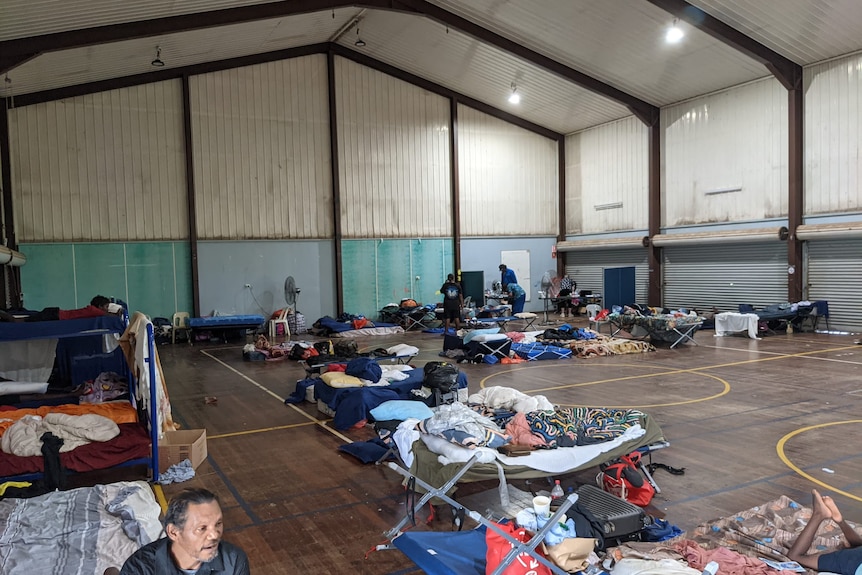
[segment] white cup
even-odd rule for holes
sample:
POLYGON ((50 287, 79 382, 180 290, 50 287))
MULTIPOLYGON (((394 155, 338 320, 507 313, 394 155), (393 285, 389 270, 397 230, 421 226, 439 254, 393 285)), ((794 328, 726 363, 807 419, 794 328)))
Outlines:
POLYGON ((550 507, 551 499, 546 496, 535 496, 533 499, 533 508, 535 512, 537 517, 548 518, 550 515, 550 507))

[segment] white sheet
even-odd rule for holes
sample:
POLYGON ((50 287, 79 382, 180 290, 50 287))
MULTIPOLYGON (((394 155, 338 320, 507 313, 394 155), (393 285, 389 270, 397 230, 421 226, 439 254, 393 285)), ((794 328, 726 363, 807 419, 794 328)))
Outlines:
POLYGON ((47 392, 48 382, 12 381, 5 381, 0 383, 0 396, 18 394, 43 394, 47 392))
POLYGON ((760 339, 758 336, 758 322, 759 318, 757 314, 751 313, 746 314, 729 312, 715 314, 715 336, 718 337, 728 335, 739 332, 747 332, 748 337, 752 339, 760 339))

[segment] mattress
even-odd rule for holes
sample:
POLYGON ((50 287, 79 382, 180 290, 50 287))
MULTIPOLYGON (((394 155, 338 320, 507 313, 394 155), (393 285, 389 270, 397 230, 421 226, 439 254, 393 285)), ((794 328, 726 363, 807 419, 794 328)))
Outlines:
POLYGON ((257 315, 232 315, 230 316, 219 316, 192 318, 189 319, 189 327, 193 328, 216 328, 239 327, 247 326, 250 327, 256 327, 262 325, 266 320, 263 316, 257 315))

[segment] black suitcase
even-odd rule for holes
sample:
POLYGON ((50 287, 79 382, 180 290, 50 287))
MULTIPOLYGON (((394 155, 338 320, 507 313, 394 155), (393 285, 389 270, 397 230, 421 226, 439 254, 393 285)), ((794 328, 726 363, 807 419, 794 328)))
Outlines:
POLYGON ((603 526, 606 542, 634 540, 639 538, 643 528, 652 523, 652 519, 639 507, 602 490, 592 484, 585 484, 577 489, 578 503, 592 513, 603 526))

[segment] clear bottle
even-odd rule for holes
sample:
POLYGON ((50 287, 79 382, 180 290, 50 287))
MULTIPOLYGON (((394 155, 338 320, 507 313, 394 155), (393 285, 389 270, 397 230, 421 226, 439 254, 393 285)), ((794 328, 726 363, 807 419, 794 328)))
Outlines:
POLYGON ((555 484, 551 492, 551 496, 552 500, 564 497, 564 492, 560 484, 560 480, 555 480, 555 484))

